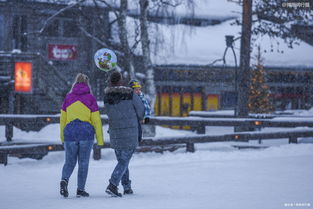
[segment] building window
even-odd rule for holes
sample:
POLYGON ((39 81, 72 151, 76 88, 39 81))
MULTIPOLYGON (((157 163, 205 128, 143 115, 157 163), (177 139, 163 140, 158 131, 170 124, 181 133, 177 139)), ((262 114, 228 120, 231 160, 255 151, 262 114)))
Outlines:
POLYGON ((58 18, 49 23, 47 27, 45 28, 44 33, 46 36, 57 37, 78 37, 79 35, 80 29, 79 29, 77 24, 76 21, 70 20, 71 19, 66 19, 58 18))
POLYGON ((60 21, 57 19, 55 20, 54 20, 50 23, 47 24, 49 25, 45 28, 44 33, 47 36, 52 36, 56 37, 59 36, 60 32, 59 34, 60 21))
POLYGON ((24 35, 25 32, 27 32, 27 20, 26 16, 14 16, 13 19, 13 41, 12 46, 13 44, 13 49, 19 49, 22 51, 26 51, 27 49, 27 36, 24 35))
POLYGON ((235 107, 237 102, 237 96, 236 92, 232 92, 224 91, 226 92, 222 92, 221 97, 221 107, 226 109, 235 107))
POLYGON ((66 37, 77 37, 80 31, 80 30, 76 22, 75 21, 65 20, 63 22, 63 36, 66 37))
POLYGON ((3 50, 4 48, 4 16, 2 15, 0 15, 0 50, 3 50))

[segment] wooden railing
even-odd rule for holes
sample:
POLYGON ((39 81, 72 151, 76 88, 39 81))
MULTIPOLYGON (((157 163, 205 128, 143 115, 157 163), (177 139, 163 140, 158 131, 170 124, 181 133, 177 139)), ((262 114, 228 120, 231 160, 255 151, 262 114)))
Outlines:
MULTIPOLYGON (((247 142, 250 140, 262 140, 277 139, 288 138, 290 143, 297 143, 297 139, 300 137, 313 137, 313 128, 305 128, 307 129, 298 130, 280 131, 260 133, 262 132, 239 132, 232 134, 210 135, 181 136, 158 137, 150 138, 146 138, 140 142, 140 146, 164 146, 169 145, 186 144, 186 152, 195 152, 194 144, 197 143, 223 142, 231 142, 229 141, 238 142, 247 142)), ((103 146, 94 145, 93 150, 93 159, 97 160, 101 159, 101 148, 109 148, 111 145, 107 144, 103 146)))
MULTIPOLYGON (((196 128, 197 132, 202 134, 191 136, 180 136, 162 137, 144 138, 140 144, 140 147, 150 146, 158 146, 177 145, 182 144, 186 145, 186 151, 191 152, 195 152, 194 144, 197 143, 222 142, 233 141, 237 142, 240 141, 258 140, 277 139, 288 138, 290 143, 297 143, 297 139, 300 137, 313 137, 313 128, 287 129, 283 131, 265 132, 236 132, 232 134, 209 135, 205 133, 205 126, 237 126, 260 127, 313 127, 313 120, 308 118, 304 119, 294 119, 294 121, 262 119, 259 120, 255 119, 235 118, 225 119, 190 117, 150 117, 150 125, 190 126, 196 128)), ((10 126, 21 123, 32 125, 38 130, 38 126, 42 127, 49 124, 55 123, 59 123, 59 115, 0 115, 0 125, 10 126)), ((38 147, 40 152, 61 150, 63 149, 62 145, 58 144, 53 145, 49 144, 43 144, 43 145, 32 147, 31 145, 18 147, 6 147, 0 146, 0 163, 7 162, 7 155, 12 153, 23 154, 35 153, 38 147)), ((104 146, 99 146, 95 145, 93 149, 93 157, 97 160, 101 158, 101 149, 111 147, 107 142, 104 146)), ((101 117, 103 125, 108 123, 108 119, 106 115, 102 115, 101 117)), ((7 132, 6 128, 6 137, 12 139, 13 135, 13 131, 7 132)), ((13 144, 9 140, 6 145, 13 144)))
MULTIPOLYGON (((270 127, 283 127, 287 128, 296 127, 313 127, 313 118, 297 118, 291 120, 293 121, 282 119, 283 120, 269 119, 260 119, 238 118, 211 118, 189 117, 151 117, 150 120, 149 125, 158 125, 181 126, 189 126, 194 127, 198 134, 205 134, 205 126, 229 126, 233 127, 238 126, 244 126, 253 128, 270 127)), ((59 123, 59 115, 26 115, 2 114, 0 117, 0 125, 13 125, 19 126, 23 128, 22 124, 28 124, 24 130, 35 130, 37 131, 49 124, 55 123, 59 123)), ((101 115, 102 123, 107 125, 108 121, 108 117, 105 115, 101 115)), ((12 139, 13 135, 13 131, 12 133, 5 134, 12 139)))

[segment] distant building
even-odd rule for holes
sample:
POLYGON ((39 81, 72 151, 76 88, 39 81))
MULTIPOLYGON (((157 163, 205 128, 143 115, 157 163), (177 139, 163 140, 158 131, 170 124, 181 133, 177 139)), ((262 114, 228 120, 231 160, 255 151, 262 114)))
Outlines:
MULTIPOLYGON (((53 3, 56 1, 6 0, 0 1, 0 80, 1 90, 0 101, 1 113, 8 113, 9 95, 12 90, 14 91, 14 84, 13 87, 15 64, 17 62, 27 62, 32 63, 32 88, 30 92, 15 92, 14 96, 15 102, 14 113, 58 113, 64 97, 69 90, 77 72, 84 72, 91 77, 94 93, 100 100, 100 98, 105 81, 104 74, 95 68, 93 57, 95 51, 101 47, 94 41, 83 33, 78 26, 84 27, 90 33, 99 35, 100 31, 97 19, 101 15, 108 20, 108 10, 104 7, 100 11, 87 5, 68 9, 50 20, 48 18, 59 11, 67 5, 68 1, 62 1, 65 3, 53 3)), ((107 22, 102 26, 101 35, 102 38, 108 38, 110 34, 110 30, 107 22)))
MULTIPOLYGON (((234 109, 236 104, 235 79, 235 67, 223 66, 187 65, 172 65, 160 65, 155 67, 155 81, 157 88, 157 96, 155 108, 155 114, 160 115, 187 116, 189 111, 194 110, 215 111, 221 109, 234 109)), ((267 84, 270 88, 270 93, 274 106, 276 110, 296 109, 307 109, 313 106, 313 67, 299 67, 295 68, 291 67, 265 67, 267 84)))
MULTIPOLYGON (((63 12, 59 11, 69 5, 68 1, 40 0, 0 0, 0 113, 58 113, 64 97, 69 90, 76 74, 82 72, 90 76, 93 93, 102 102, 103 90, 106 85, 107 74, 96 69, 93 59, 94 51, 103 47, 82 31, 81 26, 88 33, 95 35, 103 40, 111 40, 114 32, 110 23, 110 9, 102 5, 100 9, 87 2, 85 5, 72 7, 63 12), (100 16, 108 20, 100 24, 98 20, 100 16), (56 17, 49 19, 52 15, 60 12, 56 17), (17 76, 28 79, 17 80, 17 76)), ((240 30, 240 26, 231 26, 230 22, 239 17, 238 6, 225 0, 210 4, 200 4, 193 15, 190 9, 180 10, 176 13, 149 13, 148 18, 151 25, 158 24, 158 30, 168 36, 172 29, 176 30, 176 37, 167 39, 157 54, 152 56, 155 72, 155 80, 157 91, 157 98, 154 112, 158 115, 166 115, 185 116, 191 110, 204 110, 233 109, 236 101, 236 94, 234 90, 234 75, 236 67, 232 53, 227 53, 226 64, 220 62, 210 65, 214 60, 221 58, 225 49, 225 35, 237 35, 240 30), (215 8, 205 8, 208 5, 215 8), (210 15, 205 14, 210 10, 210 15), (188 35, 191 28, 192 32, 188 35)), ((312 44, 312 26, 295 26, 296 33, 306 42, 292 49, 280 46, 279 52, 264 53, 265 59, 264 65, 268 76, 268 83, 277 109, 300 108, 310 108, 313 104, 313 47, 305 43, 312 44)), ((128 18, 138 19, 139 15, 138 10, 129 9, 128 18)), ((137 56, 135 65, 137 72, 143 73, 141 65, 141 57, 137 56)), ((269 50, 270 40, 260 41, 263 50, 269 50)), ((235 48, 237 59, 239 58, 239 45, 237 40, 235 48)), ((123 57, 119 55, 119 64, 123 67, 123 57)))
MULTIPOLYGON (((240 36, 241 27, 235 24, 233 19, 224 19, 224 21, 212 26, 192 27, 181 25, 164 26, 161 22, 157 28, 166 35, 174 31, 174 37, 165 38, 164 47, 153 57, 155 65, 155 81, 157 87, 156 114, 163 115, 185 116, 191 110, 201 110, 212 111, 220 109, 234 109, 236 103, 235 80, 235 70, 239 68, 240 46, 240 38, 234 44, 234 49, 237 60, 237 67, 232 51, 228 50, 224 64, 222 58, 226 47, 225 36, 232 35, 236 37, 240 36)), ((266 79, 276 110, 311 108, 313 104, 313 29, 313 25, 301 26, 296 24, 292 28, 301 40, 299 45, 295 45, 291 50, 282 39, 271 39, 267 36, 254 38, 252 42, 251 65, 256 64, 255 58, 257 46, 261 47, 264 69, 266 73, 266 79)), ((225 18, 235 15, 235 19, 240 17, 241 9, 239 5, 225 0, 217 1, 210 1, 196 0, 198 7, 195 11, 195 15, 213 14, 214 15, 223 14, 225 18)), ((182 15, 184 13, 188 14, 191 10, 177 8, 178 12, 182 15)))

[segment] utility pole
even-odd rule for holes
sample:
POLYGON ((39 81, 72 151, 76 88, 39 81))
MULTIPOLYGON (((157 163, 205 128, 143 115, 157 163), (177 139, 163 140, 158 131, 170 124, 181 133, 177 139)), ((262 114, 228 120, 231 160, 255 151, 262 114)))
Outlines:
MULTIPOLYGON (((10 81, 8 87, 9 91, 8 104, 8 114, 14 114, 15 98, 14 85, 14 81, 10 81)), ((5 125, 5 136, 7 140, 7 142, 11 142, 13 137, 13 124, 10 122, 5 125)))
POLYGON ((243 0, 242 26, 241 38, 240 57, 240 64, 238 78, 238 84, 237 109, 238 117, 247 117, 249 112, 248 105, 249 92, 250 80, 250 60, 251 38, 252 16, 252 0, 243 0))

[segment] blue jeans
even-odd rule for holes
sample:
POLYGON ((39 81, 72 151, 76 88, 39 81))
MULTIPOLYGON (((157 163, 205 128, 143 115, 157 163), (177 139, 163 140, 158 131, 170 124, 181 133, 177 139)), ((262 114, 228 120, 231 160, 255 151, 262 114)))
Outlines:
POLYGON ((89 122, 85 122, 81 121, 78 119, 76 119, 67 124, 64 129, 64 140, 67 141, 77 141, 94 140, 94 138, 95 132, 93 127, 89 122))
POLYGON ((78 180, 77 184, 79 190, 83 190, 85 189, 85 185, 88 173, 89 162, 91 150, 93 145, 93 140, 86 140, 82 141, 66 141, 64 142, 65 154, 65 163, 63 167, 62 174, 62 179, 70 180, 69 179, 76 165, 77 159, 78 161, 78 180))
POLYGON ((116 186, 118 186, 120 181, 122 183, 124 190, 130 189, 131 187, 131 181, 129 178, 129 170, 128 168, 129 162, 135 150, 116 150, 115 148, 115 154, 118 162, 111 176, 110 183, 111 183, 116 186))

